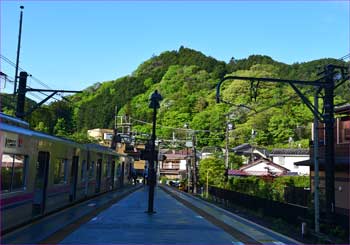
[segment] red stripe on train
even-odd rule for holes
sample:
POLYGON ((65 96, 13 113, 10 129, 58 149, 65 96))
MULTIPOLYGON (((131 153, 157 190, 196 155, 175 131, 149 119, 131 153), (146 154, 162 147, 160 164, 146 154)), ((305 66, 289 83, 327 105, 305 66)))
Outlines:
POLYGON ((34 193, 26 193, 24 194, 19 195, 15 196, 14 196, 7 198, 1 200, 1 206, 6 205, 12 204, 18 202, 29 200, 33 199, 34 195, 34 193))
POLYGON ((61 186, 50 188, 48 191, 48 193, 55 193, 68 192, 70 189, 70 185, 63 185, 65 186, 61 186))

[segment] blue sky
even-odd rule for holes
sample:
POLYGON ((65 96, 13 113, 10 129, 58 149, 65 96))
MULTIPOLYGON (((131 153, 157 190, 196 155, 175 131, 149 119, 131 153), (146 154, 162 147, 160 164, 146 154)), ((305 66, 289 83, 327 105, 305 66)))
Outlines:
MULTIPOLYGON (((15 62, 19 20, 19 6, 24 4, 24 11, 20 66, 50 86, 51 88, 77 90, 83 89, 99 81, 106 81, 130 74, 144 61, 167 50, 176 50, 182 45, 202 52, 219 60, 229 61, 231 57, 245 58, 252 54, 262 54, 270 56, 276 60, 287 63, 302 62, 327 57, 339 58, 349 53, 349 1, 223 1, 219 2, 203 1, 135 1, 131 2, 115 1, 81 1, 77 2, 65 1, 7 1, 1 0, 1 54, 15 62)), ((14 69, 1 60, 1 70, 10 76, 14 77, 14 69)), ((31 87, 41 87, 34 81, 30 81, 31 87)), ((11 90, 9 83, 4 90, 1 85, 2 91, 11 90)))

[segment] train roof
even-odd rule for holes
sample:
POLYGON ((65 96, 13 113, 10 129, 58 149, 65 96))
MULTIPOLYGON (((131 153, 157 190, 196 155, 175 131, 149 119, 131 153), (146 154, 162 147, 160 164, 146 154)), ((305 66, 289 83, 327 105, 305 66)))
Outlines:
POLYGON ((121 155, 117 153, 117 152, 110 148, 100 145, 92 143, 88 144, 83 144, 90 150, 92 150, 97 151, 102 153, 109 152, 109 153, 117 156, 121 155))
POLYGON ((24 135, 41 139, 43 139, 51 141, 59 142, 76 146, 83 147, 83 148, 86 147, 82 144, 77 143, 73 141, 63 138, 51 135, 36 131, 26 128, 18 127, 18 126, 5 123, 0 123, 0 131, 4 131, 21 134, 24 135))
POLYGON ((25 128, 29 128, 29 123, 25 121, 15 117, 9 115, 3 114, 5 113, 0 112, 0 124, 5 123, 12 125, 13 125, 25 128))

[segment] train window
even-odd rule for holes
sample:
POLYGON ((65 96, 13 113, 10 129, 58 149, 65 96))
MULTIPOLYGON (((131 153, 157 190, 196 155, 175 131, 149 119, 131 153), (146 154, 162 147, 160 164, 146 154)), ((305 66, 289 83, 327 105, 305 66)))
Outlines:
POLYGON ((95 163, 96 162, 92 161, 89 167, 89 179, 93 179, 94 177, 94 171, 95 163))
POLYGON ((56 160, 54 163, 54 184, 61 184, 66 183, 67 179, 67 170, 68 160, 66 159, 56 159, 56 160))
POLYGON ((1 170, 1 191, 4 192, 10 192, 15 190, 24 189, 25 187, 25 180, 27 160, 27 157, 22 155, 6 154, 5 153, 2 155, 1 170))
POLYGON ((85 181, 86 177, 86 172, 87 168, 86 164, 86 160, 84 160, 82 161, 81 174, 81 180, 82 182, 85 181))

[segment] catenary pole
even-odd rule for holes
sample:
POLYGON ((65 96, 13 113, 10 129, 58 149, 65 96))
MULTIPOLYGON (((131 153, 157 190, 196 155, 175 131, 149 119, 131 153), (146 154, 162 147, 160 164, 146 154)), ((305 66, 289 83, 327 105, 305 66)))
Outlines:
POLYGON ((15 69, 14 86, 14 90, 13 95, 16 95, 17 85, 18 74, 19 64, 20 49, 21 45, 21 39, 22 27, 23 11, 24 7, 22 6, 20 6, 21 11, 20 14, 19 32, 18 41, 17 50, 16 65, 15 69))
MULTIPOLYGON (((319 139, 318 134, 318 119, 315 115, 314 118, 314 124, 313 129, 314 137, 313 141, 314 149, 314 195, 314 200, 315 218, 314 216, 315 222, 315 232, 319 232, 319 176, 318 149, 318 143, 319 139)), ((316 86, 315 98, 314 96, 314 102, 315 112, 319 111, 318 110, 318 96, 319 90, 316 86)))

